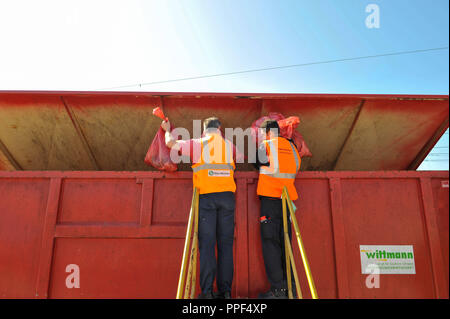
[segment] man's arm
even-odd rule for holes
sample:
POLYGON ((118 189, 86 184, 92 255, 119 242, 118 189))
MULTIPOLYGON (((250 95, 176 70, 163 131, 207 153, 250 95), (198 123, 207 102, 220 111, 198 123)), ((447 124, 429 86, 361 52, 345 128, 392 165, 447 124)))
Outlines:
POLYGON ((194 149, 199 146, 199 141, 194 139, 184 140, 176 140, 173 136, 170 131, 170 122, 163 121, 161 125, 162 128, 165 132, 165 144, 170 148, 178 151, 180 155, 189 157, 191 163, 198 159, 197 157, 194 159, 194 149))
POLYGON ((258 148, 257 152, 256 153, 256 162, 251 164, 258 170, 262 166, 268 166, 270 165, 268 157, 267 158, 266 148, 264 144, 265 143, 261 143, 258 148))
POLYGON ((177 140, 174 139, 170 131, 170 122, 168 121, 163 121, 161 125, 161 127, 165 132, 165 145, 166 143, 167 147, 172 148, 179 151, 181 148, 181 147, 177 140))

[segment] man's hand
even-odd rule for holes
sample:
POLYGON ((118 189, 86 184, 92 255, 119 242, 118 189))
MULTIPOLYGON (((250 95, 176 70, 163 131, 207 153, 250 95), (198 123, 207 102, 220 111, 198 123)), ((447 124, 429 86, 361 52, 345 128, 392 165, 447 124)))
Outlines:
POLYGON ((167 132, 170 131, 170 122, 168 121, 163 121, 161 125, 161 128, 165 131, 167 132))

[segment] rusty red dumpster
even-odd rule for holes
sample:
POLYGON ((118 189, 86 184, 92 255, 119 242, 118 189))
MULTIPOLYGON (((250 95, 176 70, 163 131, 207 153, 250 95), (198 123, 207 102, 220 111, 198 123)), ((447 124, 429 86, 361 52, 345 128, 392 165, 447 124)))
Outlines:
MULTIPOLYGON (((191 173, 186 163, 175 173, 158 172, 144 165, 143 159, 160 121, 151 116, 153 106, 160 106, 175 125, 192 130, 191 119, 202 119, 214 113, 222 119, 225 127, 249 127, 254 120, 270 111, 299 116, 302 122, 298 128, 314 156, 305 160, 295 183, 300 196, 295 202, 299 223, 319 298, 448 298, 449 249, 448 212, 448 171, 430 172, 414 171, 448 126, 448 96, 325 95, 101 92, 0 92, 0 298, 175 298, 192 189, 191 173), (369 287, 364 263, 368 249, 382 253, 400 247, 411 250, 407 272, 400 267, 380 274, 378 287, 369 287), (79 287, 67 284, 75 266, 79 276, 79 287)), ((237 298, 253 298, 268 287, 262 260, 259 227, 259 203, 255 192, 258 175, 249 164, 240 164, 236 173, 235 268, 232 295, 237 298)), ((301 262, 296 262, 304 298, 311 298, 301 262)), ((294 240, 294 253, 299 261, 298 249, 294 240)))

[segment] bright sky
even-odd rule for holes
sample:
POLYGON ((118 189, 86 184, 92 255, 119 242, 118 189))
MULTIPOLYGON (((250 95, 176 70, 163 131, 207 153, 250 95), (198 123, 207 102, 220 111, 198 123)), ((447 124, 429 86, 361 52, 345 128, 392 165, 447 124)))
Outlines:
MULTIPOLYGON (((252 92, 263 93, 351 93, 396 94, 449 94, 449 49, 425 52, 249 73, 140 86, 136 84, 248 70, 408 51, 448 47, 449 31, 448 0, 293 0, 273 1, 166 0, 142 1, 60 0, 0 0, 0 90, 96 90, 131 85, 112 90, 140 91, 252 92), (364 21, 369 14, 365 10, 368 4, 379 5, 380 27, 368 29, 364 21)), ((448 130, 419 169, 448 169, 448 130)))

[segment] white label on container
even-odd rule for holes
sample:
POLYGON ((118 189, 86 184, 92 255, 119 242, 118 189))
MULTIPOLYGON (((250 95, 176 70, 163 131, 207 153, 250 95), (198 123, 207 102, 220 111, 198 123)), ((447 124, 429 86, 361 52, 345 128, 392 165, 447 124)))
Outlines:
POLYGON ((360 253, 362 274, 372 274, 371 269, 376 266, 379 271, 379 274, 415 274, 415 264, 413 246, 411 245, 360 245, 360 253))

